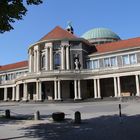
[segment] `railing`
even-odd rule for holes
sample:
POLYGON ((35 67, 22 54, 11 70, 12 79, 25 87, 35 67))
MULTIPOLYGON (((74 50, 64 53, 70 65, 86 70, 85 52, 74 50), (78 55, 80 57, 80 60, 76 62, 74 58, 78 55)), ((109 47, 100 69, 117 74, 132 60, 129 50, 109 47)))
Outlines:
POLYGON ((11 80, 1 81, 0 84, 11 84, 15 82, 13 81, 20 79, 18 80, 23 79, 29 77, 49 76, 62 75, 68 75, 83 74, 92 74, 101 73, 99 72, 103 73, 117 71, 115 72, 124 70, 126 71, 134 69, 140 70, 140 64, 136 64, 134 65, 129 65, 118 67, 112 67, 104 68, 94 69, 90 69, 74 70, 58 70, 46 71, 44 70, 37 73, 35 72, 22 74, 17 76, 16 79, 11 80))
POLYGON ((5 81, 1 81, 0 84, 13 84, 15 80, 7 80, 5 81))

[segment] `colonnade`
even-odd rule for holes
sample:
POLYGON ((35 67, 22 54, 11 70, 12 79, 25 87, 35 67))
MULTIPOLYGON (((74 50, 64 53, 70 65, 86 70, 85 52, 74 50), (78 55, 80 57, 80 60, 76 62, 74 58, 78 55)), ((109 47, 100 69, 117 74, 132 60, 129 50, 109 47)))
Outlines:
MULTIPOLYGON (((41 51, 39 46, 37 45, 33 47, 35 48, 33 49, 29 49, 29 72, 39 72, 41 68, 41 51)), ((61 47, 60 45, 61 59, 61 70, 69 70, 70 68, 70 47, 68 42, 64 43, 62 41, 61 47)), ((52 43, 46 43, 45 46, 45 70, 48 71, 53 70, 54 68, 54 61, 53 63, 54 58, 53 45, 52 43)))
MULTIPOLYGON (((14 101, 18 101, 22 100, 25 101, 30 100, 28 92, 28 83, 25 82, 21 84, 23 84, 23 97, 20 97, 20 84, 15 85, 17 86, 9 87, 4 87, 4 94, 3 92, 4 97, 4 101, 8 101, 9 100, 8 97, 8 88, 12 88, 12 96, 11 100, 14 101)), ((61 82, 60 80, 55 80, 54 83, 54 100, 62 100, 62 93, 61 95, 62 91, 61 93, 62 89, 61 82)), ((42 82, 38 80, 35 83, 36 87, 35 85, 35 98, 32 100, 41 101, 42 99, 42 82)), ((74 80, 74 88, 75 94, 74 92, 75 97, 73 98, 76 99, 74 100, 81 99, 81 91, 80 80, 74 80)))
MULTIPOLYGON (((8 87, 4 87, 4 94, 3 92, 4 96, 4 101, 7 101, 8 99, 8 87)), ((12 90, 12 96, 11 100, 14 101, 16 100, 16 96, 15 92, 16 94, 15 87, 14 85, 12 88, 11 86, 12 90)))
MULTIPOLYGON (((113 77, 114 85, 114 97, 121 97, 122 96, 121 93, 121 89, 120 76, 116 76, 118 77, 113 77)), ((94 78, 94 98, 101 98, 101 94, 100 89, 101 91, 100 84, 100 79, 102 78, 98 79, 100 78, 96 78, 95 80, 94 78)), ((135 80, 136 92, 136 96, 140 96, 140 88, 139 75, 137 75, 139 74, 135 75, 135 80)))
MULTIPOLYGON (((53 86, 54 90, 53 89, 54 100, 62 100, 62 86, 63 86, 61 82, 63 81, 61 80, 56 80, 52 81, 54 82, 53 86)), ((76 79, 72 81, 74 82, 74 84, 73 89, 74 87, 74 100, 78 100, 82 99, 81 82, 81 80, 80 79, 76 79)), ((121 97, 121 87, 120 78, 119 76, 117 77, 113 77, 114 93, 114 97, 121 97)), ((35 85, 35 94, 34 92, 35 98, 32 99, 34 100, 41 101, 42 99, 42 81, 36 80, 35 85)), ((94 86, 93 84, 94 92, 94 98, 101 98, 101 91, 100 82, 101 78, 94 78, 93 80, 94 86)), ((9 88, 13 88, 11 90, 12 97, 11 100, 16 101, 17 101, 21 100, 20 93, 20 84, 18 84, 11 87, 9 88)), ((30 100, 28 92, 28 83, 24 82, 23 83, 23 95, 22 100, 25 101, 30 100)), ((136 92, 136 96, 140 96, 140 91, 139 74, 135 75, 135 80, 136 92)), ((7 101, 8 99, 8 88, 10 87, 4 87, 3 89, 4 101, 7 101)))

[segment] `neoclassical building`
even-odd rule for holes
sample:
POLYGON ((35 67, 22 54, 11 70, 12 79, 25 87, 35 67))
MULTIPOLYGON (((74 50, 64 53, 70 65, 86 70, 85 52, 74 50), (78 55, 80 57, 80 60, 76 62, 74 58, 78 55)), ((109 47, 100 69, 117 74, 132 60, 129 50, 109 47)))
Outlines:
POLYGON ((28 101, 32 100, 36 101, 51 100, 59 101, 72 99, 73 100, 78 100, 90 98, 94 99, 108 97, 117 98, 123 96, 140 96, 139 77, 140 79, 140 37, 123 40, 115 33, 108 29, 104 28, 96 28, 88 31, 81 37, 77 37, 74 33, 72 26, 68 24, 68 26, 65 30, 58 26, 51 31, 37 42, 28 47, 28 60, 12 64, 0 66, 0 101, 28 101))

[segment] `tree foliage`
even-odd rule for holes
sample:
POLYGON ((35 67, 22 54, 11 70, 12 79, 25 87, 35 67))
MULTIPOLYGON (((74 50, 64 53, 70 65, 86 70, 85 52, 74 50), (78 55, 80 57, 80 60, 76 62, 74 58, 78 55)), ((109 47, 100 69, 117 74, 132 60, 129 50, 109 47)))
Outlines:
MULTIPOLYGON (((5 33, 3 32, 9 31, 13 29, 14 29, 11 24, 12 23, 16 21, 17 20, 22 20, 23 18, 23 16, 25 16, 27 12, 27 7, 26 9, 25 4, 23 0, 0 0, 0 33, 5 33)), ((38 5, 42 3, 44 1, 40 0, 25 0, 26 4, 29 5, 38 5)))

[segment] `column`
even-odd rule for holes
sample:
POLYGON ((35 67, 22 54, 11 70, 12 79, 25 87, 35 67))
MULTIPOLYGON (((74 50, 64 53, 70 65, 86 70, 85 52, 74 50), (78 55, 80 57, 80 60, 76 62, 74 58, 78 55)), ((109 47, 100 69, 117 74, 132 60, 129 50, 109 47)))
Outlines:
POLYGON ((54 100, 57 100, 57 81, 54 81, 54 100))
POLYGON ((70 58, 69 51, 69 46, 70 45, 66 46, 66 69, 69 70, 70 68, 70 63, 69 56, 70 58))
POLYGON ((101 98, 100 89, 100 79, 97 79, 97 88, 98 94, 98 98, 101 98))
POLYGON ((7 93, 8 95, 7 91, 7 87, 5 87, 4 90, 4 101, 7 101, 8 100, 8 96, 7 93))
POLYGON ((15 91, 15 87, 12 87, 12 101, 15 101, 16 100, 15 91))
POLYGON ((50 50, 50 56, 49 54, 50 58, 50 70, 53 70, 53 49, 51 45, 50 50))
POLYGON ((58 81, 58 99, 56 100, 61 100, 61 88, 60 81, 58 81))
POLYGON ((49 48, 47 46, 46 51, 46 58, 45 56, 46 60, 46 69, 48 72, 49 68, 49 48))
POLYGON ((118 97, 117 92, 117 86, 116 77, 114 77, 114 96, 117 97, 118 97))
POLYGON ((120 77, 117 77, 117 81, 118 87, 117 85, 118 89, 118 97, 121 97, 121 93, 120 82, 120 77))
POLYGON ((75 99, 74 97, 75 100, 78 99, 77 92, 77 80, 74 80, 74 87, 75 99))
POLYGON ((41 101, 42 99, 42 82, 40 81, 39 83, 38 81, 39 87, 38 100, 41 101))
POLYGON ((139 81, 139 76, 137 75, 135 75, 136 85, 136 96, 140 96, 139 81))
POLYGON ((30 48, 29 53, 29 72, 32 72, 32 53, 30 48))
POLYGON ((40 70, 40 51, 38 49, 36 55, 37 56, 36 61, 37 59, 37 72, 41 71, 40 70))
POLYGON ((38 100, 39 92, 39 83, 38 85, 39 81, 36 81, 36 93, 35 100, 37 101, 38 100))
POLYGON ((94 81, 94 98, 97 98, 97 83, 95 78, 94 81))
POLYGON ((36 51, 34 49, 34 72, 36 72, 36 51))
POLYGON ((20 100, 19 91, 19 85, 16 85, 16 101, 19 101, 20 100))
POLYGON ((65 68, 65 67, 64 64, 65 66, 64 61, 65 57, 64 54, 65 56, 64 50, 64 46, 61 46, 61 69, 64 70, 65 68))
POLYGON ((79 79, 78 82, 78 99, 81 99, 81 84, 79 79))
POLYGON ((28 99, 27 87, 27 83, 24 83, 23 86, 23 101, 27 101, 28 99))

